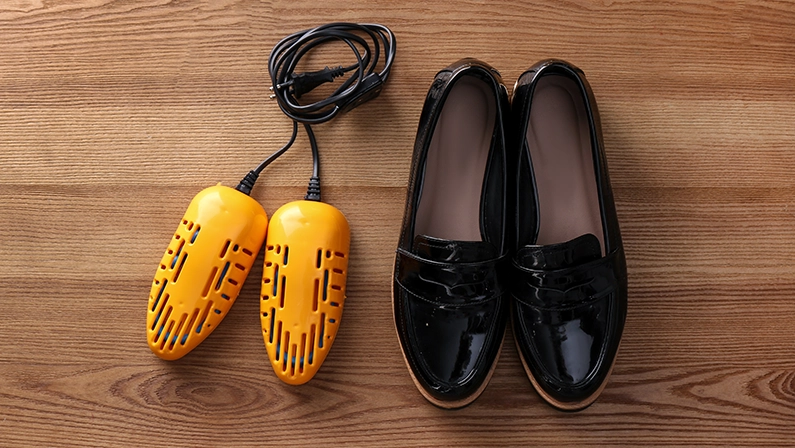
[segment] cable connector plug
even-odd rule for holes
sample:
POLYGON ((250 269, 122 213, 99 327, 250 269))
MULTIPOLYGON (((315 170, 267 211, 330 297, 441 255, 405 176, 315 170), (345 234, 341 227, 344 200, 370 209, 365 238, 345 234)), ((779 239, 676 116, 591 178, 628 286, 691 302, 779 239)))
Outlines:
POLYGON ((304 199, 314 201, 321 201, 321 195, 320 182, 318 177, 312 176, 310 179, 308 189, 304 199))
POLYGON ((247 195, 249 195, 259 175, 256 171, 250 171, 240 182, 235 189, 247 195))
POLYGON ((282 89, 287 87, 291 87, 291 92, 298 100, 303 95, 311 91, 324 83, 333 82, 334 79, 343 75, 345 70, 342 65, 332 69, 327 66, 324 69, 312 72, 305 72, 297 74, 291 73, 291 79, 285 83, 279 84, 277 88, 282 89))

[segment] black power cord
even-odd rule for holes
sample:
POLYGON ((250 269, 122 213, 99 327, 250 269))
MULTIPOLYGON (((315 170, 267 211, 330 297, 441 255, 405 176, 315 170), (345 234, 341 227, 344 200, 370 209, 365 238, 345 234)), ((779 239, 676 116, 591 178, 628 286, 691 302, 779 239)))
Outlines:
POLYGON ((396 47, 394 34, 387 27, 377 24, 331 23, 289 35, 276 44, 270 54, 268 66, 272 84, 272 98, 276 99, 280 108, 293 122, 292 136, 286 145, 263 161, 258 167, 248 173, 236 188, 248 195, 262 170, 291 147, 296 138, 298 123, 302 123, 309 138, 313 159, 313 172, 305 199, 320 201, 319 158, 317 143, 311 125, 329 121, 341 112, 346 112, 378 96, 390 72, 395 55, 396 47), (318 46, 331 41, 341 41, 348 45, 356 58, 357 63, 347 66, 339 66, 311 72, 295 73, 295 69, 302 57, 318 46), (302 105, 298 100, 305 94, 325 83, 332 82, 350 72, 354 72, 326 98, 302 105), (380 72, 375 71, 383 50, 384 62, 380 72))

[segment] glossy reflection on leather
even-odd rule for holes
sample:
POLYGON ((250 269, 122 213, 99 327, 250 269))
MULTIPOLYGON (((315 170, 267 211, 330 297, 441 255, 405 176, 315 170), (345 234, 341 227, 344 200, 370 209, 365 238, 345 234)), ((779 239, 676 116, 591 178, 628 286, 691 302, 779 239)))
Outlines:
POLYGON ((451 394, 464 397, 471 393, 480 386, 487 370, 480 372, 476 371, 477 366, 487 360, 482 358, 489 355, 483 349, 494 343, 493 328, 499 324, 505 325, 492 317, 498 313, 497 307, 502 303, 496 301, 468 307, 464 309, 456 307, 449 308, 418 300, 408 300, 406 304, 407 327, 411 333, 409 338, 413 343, 408 347, 420 368, 422 380, 442 399, 451 394))
POLYGON ((523 74, 516 86, 513 101, 514 137, 519 152, 516 215, 517 246, 511 264, 513 275, 511 291, 514 335, 523 363, 532 382, 542 397, 554 406, 564 410, 579 410, 589 405, 598 397, 608 378, 618 349, 626 315, 627 291, 626 264, 604 152, 599 118, 594 97, 581 71, 565 62, 552 60, 541 62, 523 74), (555 141, 547 129, 533 130, 529 125, 532 107, 542 108, 537 114, 543 117, 547 113, 544 107, 555 108, 558 100, 564 103, 574 100, 573 104, 562 104, 562 110, 568 110, 577 121, 566 127, 566 123, 553 123, 562 135, 559 146, 548 144, 555 141), (535 90, 545 77, 547 89, 539 105, 533 104, 535 90), (588 151, 563 147, 568 140, 588 145, 588 151), (544 237, 553 241, 537 242, 544 219, 549 219, 544 237), (584 142, 565 133, 567 128, 586 138, 584 142), (539 173, 542 168, 556 173, 551 180, 548 173, 539 173), (565 171, 569 166, 582 167, 582 171, 565 171), (562 192, 569 184, 576 185, 568 192, 562 192), (572 207, 572 203, 581 204, 582 210, 572 207), (582 161, 583 154, 593 161, 582 161), (570 162, 560 154, 569 154, 570 162), (559 95, 565 89, 568 95, 559 95))
POLYGON ((393 308, 396 327, 404 356, 415 383, 425 398, 442 408, 455 408, 467 405, 481 393, 493 370, 501 345, 508 317, 505 272, 509 262, 506 232, 507 216, 506 198, 508 183, 503 120, 508 111, 507 92, 495 70, 480 61, 466 58, 441 71, 432 83, 420 118, 408 188, 405 214, 396 256, 393 283, 393 308))
POLYGON ((520 328, 516 335, 521 339, 521 345, 529 349, 528 355, 538 359, 537 373, 545 379, 543 383, 551 392, 567 398, 575 398, 583 392, 579 389, 593 390, 600 383, 591 381, 586 384, 585 380, 596 375, 596 370, 604 356, 606 330, 609 325, 608 300, 600 300, 571 310, 546 310, 517 303, 520 328))

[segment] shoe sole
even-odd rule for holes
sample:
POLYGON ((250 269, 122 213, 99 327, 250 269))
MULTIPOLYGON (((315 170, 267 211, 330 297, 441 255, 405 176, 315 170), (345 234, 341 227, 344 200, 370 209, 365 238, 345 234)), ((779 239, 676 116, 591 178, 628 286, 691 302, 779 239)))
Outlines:
POLYGON ((397 328, 394 299, 394 283, 395 269, 393 265, 391 290, 392 296, 392 313, 399 344, 404 361, 417 390, 422 394, 424 398, 434 405, 440 408, 450 410, 462 408, 470 404, 478 398, 483 392, 490 381, 495 369, 505 342, 505 331, 504 333, 497 354, 483 383, 473 394, 463 399, 452 401, 445 401, 437 399, 428 393, 421 384, 416 377, 407 358, 403 345, 400 341, 399 329, 397 328))

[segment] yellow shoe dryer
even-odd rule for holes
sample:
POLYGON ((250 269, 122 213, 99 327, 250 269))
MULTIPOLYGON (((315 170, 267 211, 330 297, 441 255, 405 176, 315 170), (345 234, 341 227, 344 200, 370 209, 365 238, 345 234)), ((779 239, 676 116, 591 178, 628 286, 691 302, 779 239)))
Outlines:
POLYGON ((263 243, 268 223, 266 213, 260 204, 249 196, 232 188, 217 185, 203 190, 194 197, 180 223, 157 269, 150 293, 147 317, 147 338, 150 349, 161 358, 169 360, 179 359, 198 345, 215 329, 233 305, 263 243))
POLYGON ((159 264, 150 292, 147 316, 147 338, 150 349, 159 357, 168 360, 177 360, 195 348, 215 330, 233 305, 257 257, 266 235, 268 219, 263 207, 249 195, 261 171, 291 146, 297 135, 297 123, 294 122, 292 135, 289 142, 246 175, 234 189, 220 185, 204 189, 193 198, 159 264))
POLYGON ((321 202, 303 200, 283 205, 272 217, 266 243, 261 296, 261 318, 263 335, 269 358, 276 375, 286 383, 296 385, 305 383, 313 377, 326 357, 337 333, 344 305, 350 238, 349 225, 342 213, 332 206, 321 202))

